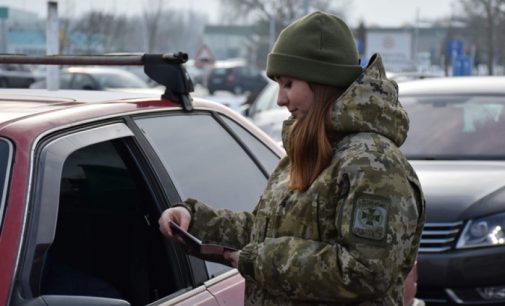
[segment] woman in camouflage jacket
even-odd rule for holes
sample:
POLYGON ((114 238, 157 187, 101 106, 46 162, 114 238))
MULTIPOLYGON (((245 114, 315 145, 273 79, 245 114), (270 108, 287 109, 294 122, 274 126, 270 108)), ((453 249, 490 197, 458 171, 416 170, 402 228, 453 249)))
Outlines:
POLYGON ((232 246, 241 251, 226 253, 225 258, 246 278, 246 305, 403 305, 403 282, 415 262, 424 219, 424 200, 420 184, 414 171, 398 148, 404 142, 408 129, 408 117, 398 100, 398 84, 387 79, 380 56, 373 56, 364 71, 358 64, 358 56, 352 35, 346 24, 335 16, 320 11, 301 18, 282 31, 267 61, 267 75, 279 83, 278 105, 287 107, 293 116, 284 123, 283 140, 287 153, 272 174, 254 211, 237 213, 212 208, 194 199, 188 199, 178 207, 166 210, 160 219, 160 229, 167 237, 174 238, 167 222, 171 219, 202 239, 232 246))

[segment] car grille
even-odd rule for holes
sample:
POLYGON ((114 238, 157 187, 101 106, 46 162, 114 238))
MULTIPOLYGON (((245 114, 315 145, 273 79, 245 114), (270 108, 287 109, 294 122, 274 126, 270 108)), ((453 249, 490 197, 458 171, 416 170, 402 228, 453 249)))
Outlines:
POLYGON ((426 223, 421 237, 419 252, 430 253, 442 252, 450 250, 454 246, 456 239, 457 239, 462 228, 463 222, 456 222, 452 223, 426 223))

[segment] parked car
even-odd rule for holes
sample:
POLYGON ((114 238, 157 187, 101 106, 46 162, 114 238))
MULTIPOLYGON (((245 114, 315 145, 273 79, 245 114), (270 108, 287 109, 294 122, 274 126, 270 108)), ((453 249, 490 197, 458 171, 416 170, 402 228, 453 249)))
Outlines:
POLYGON ((28 88, 36 79, 33 73, 28 66, 24 65, 16 64, 0 64, 0 88, 28 88))
POLYGON ((505 77, 459 77, 422 80, 400 83, 400 100, 408 112, 411 122, 407 141, 401 148, 410 160, 420 178, 427 201, 427 217, 418 258, 418 296, 431 305, 469 304, 474 305, 505 305, 505 137, 505 77))
MULTIPOLYGON (((157 221, 162 211, 188 197, 195 197, 216 207, 234 210, 252 210, 265 186, 268 176, 285 152, 264 133, 243 117, 222 105, 194 98, 191 105, 144 94, 117 92, 65 90, 49 91, 39 89, 21 90, 0 90, 0 102, 10 105, 0 111, 0 305, 24 306, 33 305, 153 305, 243 305, 245 281, 235 269, 186 255, 177 243, 164 239, 158 228, 157 221)), ((415 269, 406 283, 405 305, 413 305, 415 290, 415 269)))
MULTIPOLYGON (((75 66, 62 69, 60 73, 60 84, 59 88, 64 89, 97 90, 131 89, 148 89, 150 86, 143 80, 132 72, 120 68, 106 67, 85 67, 75 66)), ((44 79, 32 84, 31 88, 41 89, 42 88, 46 88, 46 80, 44 79)))
POLYGON ((218 64, 209 71, 206 84, 208 90, 211 95, 215 92, 219 90, 227 91, 237 95, 242 94, 245 92, 260 91, 268 82, 266 77, 262 71, 254 67, 244 64, 239 64, 233 63, 231 64, 218 64))

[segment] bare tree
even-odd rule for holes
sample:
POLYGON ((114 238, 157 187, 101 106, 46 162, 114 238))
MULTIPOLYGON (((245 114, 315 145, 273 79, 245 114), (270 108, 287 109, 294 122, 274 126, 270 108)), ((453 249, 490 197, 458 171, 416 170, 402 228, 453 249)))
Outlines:
POLYGON ((494 65, 497 60, 503 61, 503 51, 505 47, 504 37, 505 27, 505 0, 460 0, 461 5, 465 19, 467 28, 474 44, 479 49, 475 51, 479 54, 485 54, 485 58, 488 69, 488 75, 494 75, 494 65), (500 54, 497 54, 498 50, 502 50, 500 54))
POLYGON ((166 10, 162 13, 161 17, 164 21, 162 26, 159 27, 155 38, 157 42, 155 52, 162 52, 182 51, 188 53, 191 57, 195 53, 202 40, 206 21, 205 15, 192 11, 170 10, 166 10))
POLYGON ((79 40, 78 45, 84 45, 80 47, 74 45, 72 49, 80 48, 79 52, 85 53, 108 52, 114 52, 123 47, 119 42, 124 41, 124 36, 129 34, 124 30, 128 22, 127 18, 124 16, 117 16, 111 13, 104 13, 106 12, 92 10, 85 14, 78 20, 73 29, 75 39, 79 40))
POLYGON ((239 20, 250 19, 251 23, 256 23, 256 34, 259 39, 256 43, 256 57, 258 66, 265 66, 265 62, 266 56, 272 46, 275 39, 283 28, 296 19, 314 10, 320 10, 330 12, 345 19, 345 13, 350 2, 349 0, 285 0, 281 1, 277 0, 221 0, 221 7, 228 7, 229 11, 225 13, 235 21, 240 16, 239 20))
POLYGON ((147 52, 153 52, 156 48, 157 41, 156 39, 158 32, 160 20, 163 13, 164 4, 168 1, 166 0, 146 0, 144 5, 143 16, 145 27, 146 32, 146 36, 147 52))
POLYGON ((222 7, 229 7, 231 11, 230 16, 249 16, 255 16, 260 21, 268 21, 273 17, 276 22, 276 35, 283 28, 291 22, 312 10, 321 10, 331 12, 343 17, 346 8, 350 2, 349 0, 286 0, 282 1, 272 0, 221 0, 222 7))

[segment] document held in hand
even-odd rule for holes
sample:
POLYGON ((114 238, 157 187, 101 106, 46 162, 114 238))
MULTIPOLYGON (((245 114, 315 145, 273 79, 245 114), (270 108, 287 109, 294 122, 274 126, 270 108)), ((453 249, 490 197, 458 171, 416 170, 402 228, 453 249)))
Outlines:
POLYGON ((216 244, 212 244, 203 242, 199 239, 182 229, 179 225, 172 221, 169 221, 170 228, 173 232, 181 237, 187 246, 188 246, 196 252, 204 255, 209 254, 213 254, 222 255, 226 251, 231 252, 239 250, 230 247, 216 244))

